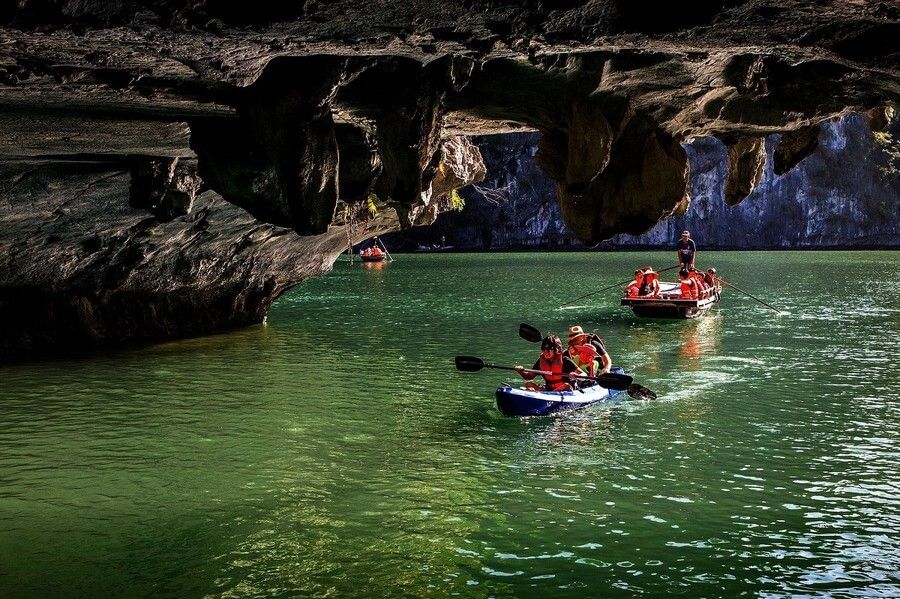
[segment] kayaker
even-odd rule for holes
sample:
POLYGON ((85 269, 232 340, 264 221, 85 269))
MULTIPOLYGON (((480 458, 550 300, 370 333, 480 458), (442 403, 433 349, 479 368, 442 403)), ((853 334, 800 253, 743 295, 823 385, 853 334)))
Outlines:
POLYGON ((625 297, 636 297, 640 294, 640 290, 643 283, 644 275, 644 271, 639 269, 634 272, 634 279, 624 290, 625 297))
POLYGON ((579 368, 591 376, 609 372, 611 367, 611 359, 601 339, 595 334, 587 335, 580 325, 572 325, 569 329, 567 354, 579 368))
MULTIPOLYGON (((585 374, 572 360, 569 356, 564 353, 562 343, 559 337, 555 335, 548 335, 542 339, 540 356, 531 369, 548 372, 553 374, 542 375, 546 384, 544 389, 550 391, 562 391, 571 390, 572 386, 566 379, 569 374, 583 375, 585 374)), ((530 381, 536 377, 536 373, 527 371, 522 365, 516 365, 515 369, 526 381, 530 381)), ((541 390, 540 386, 530 382, 525 387, 534 390, 541 390)))
POLYGON ((686 230, 682 232, 681 238, 676 244, 675 252, 681 269, 690 271, 694 265, 696 250, 695 242, 691 239, 689 231, 686 230))

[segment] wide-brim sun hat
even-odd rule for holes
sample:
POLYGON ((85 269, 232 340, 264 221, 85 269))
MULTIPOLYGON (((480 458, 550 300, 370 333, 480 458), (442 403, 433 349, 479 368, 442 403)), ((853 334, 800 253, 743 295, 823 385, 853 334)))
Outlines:
POLYGON ((583 336, 587 336, 582 327, 578 325, 575 325, 568 328, 568 338, 569 342, 570 342, 578 338, 583 336))

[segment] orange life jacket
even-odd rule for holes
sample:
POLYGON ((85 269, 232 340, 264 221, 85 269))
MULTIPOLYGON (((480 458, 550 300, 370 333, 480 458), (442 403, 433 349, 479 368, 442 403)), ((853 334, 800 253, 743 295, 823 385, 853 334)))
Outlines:
POLYGON ((591 344, 574 346, 569 347, 568 352, 573 361, 583 370, 592 376, 595 374, 596 367, 595 361, 600 355, 596 348, 591 344))
POLYGON ((700 273, 692 271, 689 276, 694 281, 696 285, 697 293, 698 297, 702 295, 706 288, 706 285, 703 277, 700 273))
POLYGON ((682 298, 687 299, 697 299, 698 295, 698 290, 696 281, 692 279, 688 278, 688 279, 681 281, 680 288, 682 298))
POLYGON ((639 292, 640 285, 635 281, 630 284, 625 288, 624 293, 626 297, 634 297, 638 296, 639 292))

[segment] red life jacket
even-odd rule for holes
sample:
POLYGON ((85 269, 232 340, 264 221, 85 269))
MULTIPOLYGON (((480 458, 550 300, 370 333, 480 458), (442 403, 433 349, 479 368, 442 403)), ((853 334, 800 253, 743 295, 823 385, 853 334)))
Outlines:
POLYGON ((685 299, 697 299, 698 295, 697 290, 697 285, 695 280, 688 278, 688 279, 681 281, 680 289, 682 298, 685 299))
POLYGON ((552 373, 543 376, 545 380, 547 390, 564 390, 570 387, 565 381, 563 376, 563 359, 562 354, 555 354, 552 360, 545 359, 542 353, 539 360, 540 370, 552 373))
POLYGON ((639 292, 639 286, 637 282, 633 282, 625 288, 625 297, 634 297, 638 296, 639 292))
POLYGON ((706 287, 705 282, 703 277, 700 273, 696 272, 690 272, 690 278, 696 283, 697 295, 698 297, 702 295, 706 287))

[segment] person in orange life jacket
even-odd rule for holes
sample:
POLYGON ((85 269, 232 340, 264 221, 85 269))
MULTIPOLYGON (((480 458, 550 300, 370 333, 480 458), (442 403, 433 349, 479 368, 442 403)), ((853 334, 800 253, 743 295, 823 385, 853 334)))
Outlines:
MULTIPOLYGON (((562 343, 559 337, 555 335, 548 335, 542 339, 540 356, 533 366, 531 370, 547 371, 553 374, 542 375, 546 384, 544 389, 548 391, 562 391, 571 390, 572 386, 566 380, 569 374, 583 375, 585 374, 563 351, 562 343)), ((530 381, 539 375, 532 372, 526 372, 523 366, 516 364, 515 369, 525 380, 530 381)), ((534 390, 540 390, 540 386, 530 382, 525 387, 534 390)))
POLYGON ((586 334, 581 326, 575 324, 569 328, 567 353, 574 363, 591 376, 609 372, 611 367, 611 359, 599 337, 594 334, 590 335, 586 334))
POLYGON ((716 268, 709 268, 704 276, 704 280, 708 287, 714 288, 716 284, 716 268))
POLYGON ((690 238, 690 232, 686 230, 682 233, 681 238, 676 244, 675 252, 681 269, 689 270, 693 269, 696 250, 695 242, 690 238))
POLYGON ((689 274, 689 278, 695 281, 696 285, 697 293, 698 298, 704 297, 707 286, 702 273, 696 269, 692 269, 689 274))
POLYGON ((625 297, 635 297, 639 295, 640 288, 643 283, 644 274, 642 270, 635 270, 635 275, 634 280, 625 288, 624 293, 625 297))
POLYGON ((698 290, 696 281, 689 276, 689 272, 683 268, 679 273, 680 289, 682 299, 698 299, 698 290))
POLYGON ((658 280, 658 274, 650 266, 645 267, 641 286, 639 287, 639 296, 652 296, 656 295, 660 292, 660 288, 658 280))

